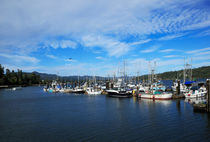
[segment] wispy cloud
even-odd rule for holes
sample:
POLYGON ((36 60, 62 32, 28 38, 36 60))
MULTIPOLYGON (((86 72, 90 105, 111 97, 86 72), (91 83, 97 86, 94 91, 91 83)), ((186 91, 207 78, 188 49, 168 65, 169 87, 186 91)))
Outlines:
POLYGON ((177 55, 169 55, 165 56, 162 57, 166 58, 169 58, 180 57, 177 55))
POLYGON ((158 46, 153 46, 144 50, 141 50, 141 53, 150 53, 155 51, 160 47, 158 46))
POLYGON ((198 53, 196 54, 201 54, 203 52, 210 51, 210 47, 206 47, 208 48, 199 49, 190 51, 188 51, 185 53, 191 54, 198 53))
POLYGON ((141 40, 141 41, 130 43, 131 46, 138 45, 139 45, 150 42, 152 40, 150 39, 144 39, 146 40, 141 40))
POLYGON ((210 34, 210 29, 203 31, 197 34, 196 37, 209 36, 210 34))
POLYGON ((60 48, 64 48, 62 49, 66 48, 70 48, 74 49, 77 48, 77 43, 70 40, 54 40, 52 41, 45 41, 44 46, 45 47, 51 47, 55 49, 60 48))
MULTIPOLYGON (((112 34, 112 35, 125 36, 133 35, 137 36, 147 36, 153 34, 168 34, 170 35, 159 39, 161 40, 167 40, 180 37, 182 32, 207 27, 210 25, 210 16, 208 8, 199 7, 193 8, 203 3, 203 1, 197 0, 192 1, 188 0, 184 0, 181 2, 178 0, 164 0, 166 1, 158 0, 151 0, 149 1, 145 0, 128 2, 127 0, 109 2, 103 1, 97 2, 90 0, 85 1, 79 0, 76 2, 68 1, 62 2, 47 0, 44 1, 36 0, 36 4, 33 5, 26 0, 22 0, 20 5, 18 0, 12 3, 8 1, 0 2, 0 37, 5 37, 0 40, 5 43, 9 41, 13 40, 12 46, 16 46, 26 40, 28 45, 32 44, 31 39, 34 39, 35 44, 42 42, 45 39, 50 36, 67 37, 71 36, 80 40, 81 37, 91 33, 100 33, 100 35, 112 34), (113 8, 113 5, 118 5, 117 7, 113 8), (57 8, 58 6, 63 8, 61 9, 57 8), (19 12, 20 8, 22 12, 19 12), (175 35, 172 33, 178 33, 175 35)), ((75 42, 68 40, 66 41, 57 42, 47 45, 55 48, 76 48, 75 42)), ((149 40, 145 40, 132 44, 141 44, 149 40)), ((113 36, 112 39, 116 40, 113 36)), ((29 47, 23 47, 26 49, 29 47)))
POLYGON ((96 59, 101 60, 108 60, 106 58, 99 56, 97 56, 96 59))
POLYGON ((183 37, 185 34, 181 33, 180 34, 168 35, 160 38, 157 40, 171 40, 177 38, 183 37))
POLYGON ((97 48, 101 48, 107 52, 109 56, 114 56, 118 57, 125 54, 129 51, 131 50, 131 48, 127 43, 121 42, 117 40, 114 40, 114 39, 103 36, 97 36, 91 35, 87 35, 82 38, 83 45, 86 47, 97 48))
POLYGON ((46 55, 47 57, 52 59, 56 59, 59 58, 53 55, 48 55, 50 54, 46 55))
MULTIPOLYGON (((139 54, 139 52, 144 53, 159 52, 159 47, 153 45, 159 42, 168 42, 166 40, 170 40, 182 37, 186 37, 194 32, 198 33, 198 30, 208 29, 199 35, 205 36, 209 36, 210 17, 209 6, 202 0, 145 0, 133 0, 135 1, 121 0, 108 1, 103 0, 96 2, 93 0, 62 1, 42 0, 31 1, 25 0, 14 0, 13 2, 7 1, 0 1, 0 52, 1 62, 11 61, 10 65, 15 63, 22 64, 38 64, 37 67, 45 61, 35 56, 46 52, 42 50, 53 50, 60 51, 60 49, 65 49, 66 53, 62 53, 63 57, 71 53, 70 51, 75 50, 79 51, 72 54, 85 50, 90 50, 94 53, 98 52, 103 53, 107 58, 107 54, 110 58, 125 55, 139 54), (148 44, 148 48, 139 46, 144 44, 148 44), (118 6, 113 8, 113 4, 118 6), (160 35, 164 36, 158 39, 160 35)), ((187 54, 196 58, 196 60, 204 60, 208 59, 209 52, 209 48, 202 49, 198 49, 199 47, 193 46, 191 51, 184 50, 182 54, 187 54)), ((180 60, 171 60, 164 63, 163 59, 160 60, 164 66, 169 66, 171 61, 176 66, 180 60)), ((178 49, 162 49, 160 52, 165 53, 169 53, 175 51, 181 51, 178 49)), ((81 64, 74 69, 85 69, 92 64, 85 65, 81 64)), ((66 69, 65 73, 69 71, 69 66, 61 66, 61 70, 66 69)), ((97 58, 104 57, 100 53, 92 58, 97 58)), ((56 55, 48 55, 48 58, 56 59, 56 55)), ((171 55, 166 55, 165 58, 172 58, 171 55)), ((140 57, 145 54, 140 54, 140 57)), ((144 59, 145 63, 148 60, 144 59)), ((66 63, 71 61, 66 60, 66 63)), ((27 66, 25 68, 31 68, 27 66)))
POLYGON ((165 50, 160 50, 160 52, 165 53, 172 52, 176 50, 174 49, 163 49, 165 50))
POLYGON ((14 62, 15 64, 15 62, 22 63, 26 62, 31 63, 33 63, 34 64, 39 62, 39 60, 34 57, 20 55, 16 55, 6 54, 0 53, 0 56, 8 59, 9 60, 14 62))

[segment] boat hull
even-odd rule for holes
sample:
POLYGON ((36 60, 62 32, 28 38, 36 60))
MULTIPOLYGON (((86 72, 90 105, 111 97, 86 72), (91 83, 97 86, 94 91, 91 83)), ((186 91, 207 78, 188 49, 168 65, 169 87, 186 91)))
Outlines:
POLYGON ((88 95, 99 95, 103 92, 99 91, 94 91, 96 92, 92 91, 93 92, 89 91, 86 91, 88 95))
POLYGON ((168 100, 172 99, 172 94, 154 94, 156 95, 150 94, 140 94, 139 97, 144 99, 148 99, 161 100, 168 100))
POLYGON ((128 92, 121 91, 123 92, 112 90, 107 90, 108 95, 109 97, 122 98, 128 98, 132 97, 132 93, 128 92))

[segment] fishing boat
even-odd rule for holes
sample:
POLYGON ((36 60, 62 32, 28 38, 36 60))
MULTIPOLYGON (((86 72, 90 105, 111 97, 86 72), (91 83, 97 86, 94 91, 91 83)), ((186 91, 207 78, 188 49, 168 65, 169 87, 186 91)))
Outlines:
POLYGON ((160 90, 157 91, 156 89, 154 92, 153 90, 153 93, 148 92, 144 93, 140 93, 139 96, 141 98, 147 99, 162 100, 168 100, 172 98, 172 93, 166 92, 164 92, 160 90))
POLYGON ((125 89, 120 88, 118 89, 114 89, 106 90, 106 92, 107 92, 109 97, 113 97, 126 98, 132 97, 132 92, 128 91, 125 89))
POLYGON ((98 90, 91 87, 90 87, 86 89, 86 93, 89 95, 99 95, 103 92, 100 90, 98 90))
POLYGON ((198 90, 196 87, 192 87, 190 91, 184 94, 185 97, 188 98, 192 98, 205 97, 205 96, 207 93, 207 91, 205 87, 203 86, 204 87, 200 87, 198 90))
POLYGON ((84 89, 80 88, 75 88, 71 90, 72 93, 76 93, 80 94, 85 93, 84 89))

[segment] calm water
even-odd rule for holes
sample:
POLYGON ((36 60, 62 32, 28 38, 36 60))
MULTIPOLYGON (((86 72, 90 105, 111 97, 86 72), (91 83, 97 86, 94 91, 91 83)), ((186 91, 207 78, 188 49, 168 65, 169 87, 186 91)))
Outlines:
POLYGON ((194 113, 191 104, 183 100, 179 101, 163 101, 137 100, 136 98, 124 99, 110 98, 103 95, 97 96, 92 96, 69 94, 53 94, 43 92, 41 87, 27 87, 20 90, 12 91, 0 90, 0 142, 10 141, 21 142, 42 142, 53 141, 57 142, 68 141, 123 141, 127 142, 142 141, 200 141, 210 141, 210 115, 203 113, 194 113))

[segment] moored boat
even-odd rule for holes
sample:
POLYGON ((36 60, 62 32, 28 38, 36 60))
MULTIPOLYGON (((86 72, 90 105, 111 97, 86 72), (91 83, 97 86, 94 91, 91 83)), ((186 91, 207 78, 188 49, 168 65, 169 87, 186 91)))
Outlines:
POLYGON ((97 90, 92 88, 87 88, 86 91, 87 94, 90 95, 99 95, 103 92, 101 90, 97 90))
POLYGON ((162 100, 167 100, 172 99, 172 93, 157 91, 153 92, 155 93, 145 93, 141 94, 140 92, 139 97, 141 98, 147 99, 162 100))
POLYGON ((113 97, 126 98, 132 97, 132 93, 129 91, 123 90, 119 90, 109 89, 111 90, 106 90, 106 92, 107 92, 109 97, 113 97))

